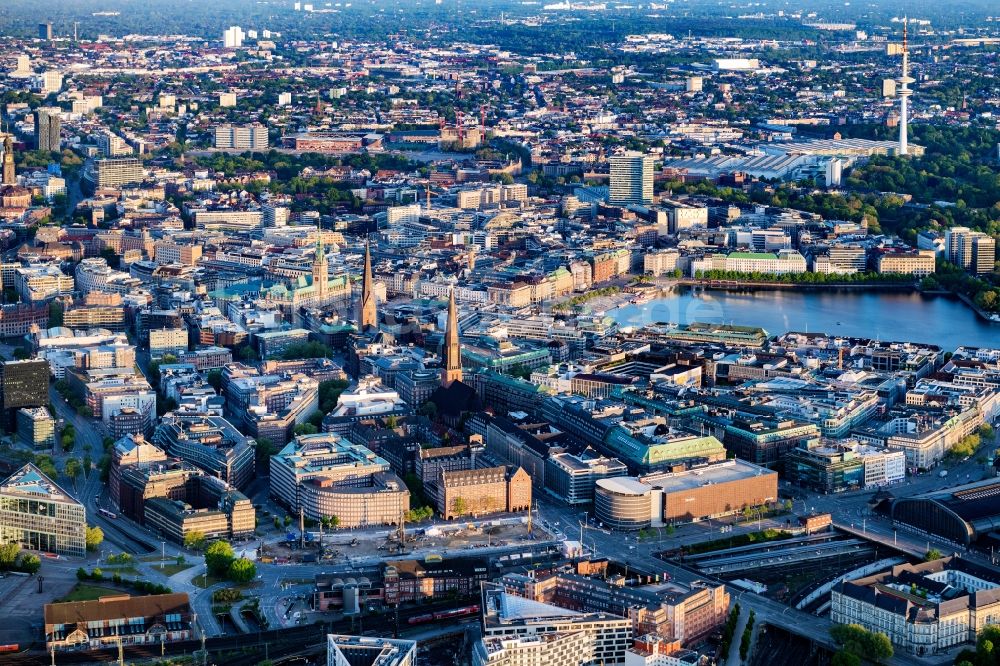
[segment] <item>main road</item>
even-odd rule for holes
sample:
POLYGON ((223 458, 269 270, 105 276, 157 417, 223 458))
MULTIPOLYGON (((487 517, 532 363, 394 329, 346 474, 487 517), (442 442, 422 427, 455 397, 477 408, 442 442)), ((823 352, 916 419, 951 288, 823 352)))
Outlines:
MULTIPOLYGON (((543 497, 538 502, 537 521, 566 539, 582 540, 586 550, 595 555, 613 558, 647 574, 668 574, 672 580, 688 584, 701 580, 723 582, 709 575, 654 557, 657 551, 721 537, 720 528, 726 527, 726 535, 757 531, 762 528, 780 528, 785 526, 784 518, 742 521, 708 521, 680 526, 664 539, 664 530, 650 530, 652 538, 640 539, 637 535, 610 531, 597 524, 579 509, 562 505, 543 497)), ((860 537, 893 547, 915 558, 923 557, 931 548, 946 554, 964 549, 941 539, 913 532, 893 524, 887 517, 873 512, 869 502, 875 491, 870 489, 831 495, 797 492, 792 509, 801 514, 820 512, 831 513, 837 528, 860 537)), ((753 609, 758 620, 810 639, 831 649, 837 649, 830 636, 832 624, 828 617, 821 617, 804 612, 743 589, 728 586, 730 594, 745 609, 753 609)), ((948 467, 948 475, 942 478, 937 471, 909 477, 904 488, 908 495, 941 490, 987 477, 988 471, 983 464, 968 460, 948 467)), ((941 655, 924 657, 898 655, 884 663, 901 666, 908 664, 938 665, 952 663, 953 659, 941 655)), ((986 563, 989 559, 979 552, 967 551, 962 555, 986 563)))

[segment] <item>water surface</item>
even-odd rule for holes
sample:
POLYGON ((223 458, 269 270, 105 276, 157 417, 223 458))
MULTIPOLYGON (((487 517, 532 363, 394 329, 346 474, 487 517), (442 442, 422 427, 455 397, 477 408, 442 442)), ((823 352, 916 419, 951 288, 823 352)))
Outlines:
POLYGON ((1000 346, 1000 325, 985 321, 960 300, 946 296, 929 296, 914 292, 906 293, 867 291, 710 291, 682 288, 670 296, 643 304, 622 306, 606 313, 624 326, 638 326, 659 321, 685 324, 694 321, 759 326, 774 336, 789 331, 816 332, 887 340, 920 342, 938 345, 947 350, 963 345, 986 347, 1000 346))

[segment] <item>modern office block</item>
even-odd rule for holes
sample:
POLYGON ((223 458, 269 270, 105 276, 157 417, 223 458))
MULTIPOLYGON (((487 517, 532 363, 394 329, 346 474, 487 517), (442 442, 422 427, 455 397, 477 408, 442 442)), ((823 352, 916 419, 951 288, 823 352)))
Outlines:
POLYGON ((28 463, 0 484, 0 543, 17 543, 28 549, 78 557, 84 556, 86 551, 86 509, 44 474, 35 465, 28 463))

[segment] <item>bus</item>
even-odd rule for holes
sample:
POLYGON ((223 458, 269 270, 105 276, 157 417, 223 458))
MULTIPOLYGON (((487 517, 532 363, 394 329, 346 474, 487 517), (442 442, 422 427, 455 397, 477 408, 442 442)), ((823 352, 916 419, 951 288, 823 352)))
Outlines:
POLYGON ((112 519, 117 519, 117 514, 101 507, 99 510, 99 514, 107 518, 112 519))

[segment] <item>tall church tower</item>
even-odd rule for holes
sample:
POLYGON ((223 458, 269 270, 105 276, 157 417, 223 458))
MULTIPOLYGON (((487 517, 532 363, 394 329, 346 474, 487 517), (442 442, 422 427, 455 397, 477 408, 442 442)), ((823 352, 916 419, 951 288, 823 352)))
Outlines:
POLYGON ((13 152, 13 143, 11 135, 7 135, 4 139, 3 144, 2 177, 0 184, 5 185, 12 185, 16 184, 14 155, 13 152))
POLYGON ((463 381, 461 352, 457 319, 457 311, 453 288, 449 294, 448 316, 445 334, 444 347, 445 365, 442 371, 441 380, 441 385, 446 388, 456 381, 463 381))
POLYGON ((321 305, 325 300, 327 292, 329 278, 328 269, 328 265, 324 248, 322 242, 321 229, 317 236, 316 254, 312 269, 312 278, 315 296, 317 305, 321 305))
POLYGON ((361 333, 376 329, 378 325, 375 295, 374 295, 370 248, 366 242, 363 274, 362 279, 361 296, 359 304, 358 325, 361 333))

